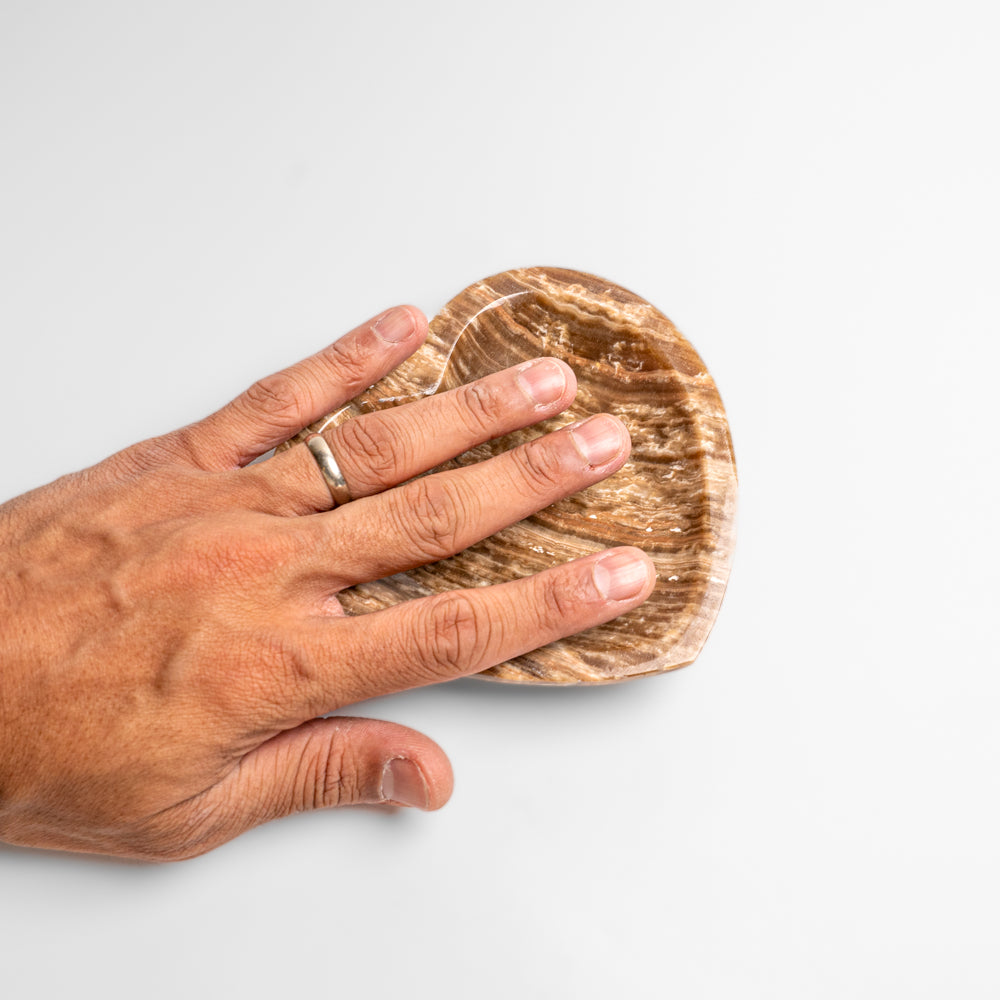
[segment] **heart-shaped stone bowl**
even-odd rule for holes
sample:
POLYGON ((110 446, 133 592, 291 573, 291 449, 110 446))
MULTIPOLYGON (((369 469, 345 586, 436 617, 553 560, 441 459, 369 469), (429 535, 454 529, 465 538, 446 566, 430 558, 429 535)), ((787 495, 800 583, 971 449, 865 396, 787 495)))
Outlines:
POLYGON ((601 411, 618 415, 628 427, 633 443, 631 458, 616 475, 550 507, 441 562, 353 588, 339 595, 347 613, 360 614, 433 593, 506 581, 615 545, 634 545, 646 551, 656 563, 659 582, 644 605, 612 621, 495 666, 479 676, 506 682, 565 685, 607 683, 674 669, 692 662, 703 646, 720 607, 728 578, 734 533, 737 480, 729 427, 715 384, 698 354, 665 316, 644 299, 602 278, 556 267, 505 271, 469 286, 448 303, 432 321, 426 344, 400 367, 345 408, 317 422, 296 438, 358 415, 414 401, 534 357, 548 355, 567 361, 577 375, 580 390, 572 407, 558 417, 475 448, 444 467, 457 467, 486 459, 541 433, 601 411))

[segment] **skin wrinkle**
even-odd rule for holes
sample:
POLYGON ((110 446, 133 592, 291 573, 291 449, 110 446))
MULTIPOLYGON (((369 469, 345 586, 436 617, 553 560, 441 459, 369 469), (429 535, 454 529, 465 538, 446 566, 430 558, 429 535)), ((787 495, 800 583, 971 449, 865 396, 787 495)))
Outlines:
POLYGON ((407 451, 406 444, 398 435, 378 432, 373 428, 371 422, 361 421, 352 421, 343 426, 339 440, 351 457, 351 477, 349 481, 360 496, 376 492, 386 484, 397 481, 398 471, 402 464, 401 455, 407 451))
POLYGON ((465 518, 461 500, 456 491, 438 480, 428 477, 417 480, 407 488, 402 501, 395 503, 396 521, 402 531, 408 532, 406 537, 419 564, 437 562, 455 551, 456 541, 460 536, 465 518))
MULTIPOLYGON (((488 433, 500 423, 509 395, 509 388, 505 386, 505 391, 493 384, 472 383, 463 387, 459 391, 463 396, 463 403, 470 425, 475 432, 488 433)), ((535 406, 532 401, 528 399, 529 405, 535 406)))

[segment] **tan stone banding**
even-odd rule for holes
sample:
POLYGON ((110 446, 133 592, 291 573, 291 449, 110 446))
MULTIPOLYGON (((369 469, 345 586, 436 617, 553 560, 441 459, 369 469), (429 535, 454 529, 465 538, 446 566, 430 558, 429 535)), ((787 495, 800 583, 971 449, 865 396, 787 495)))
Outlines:
POLYGON ((557 418, 479 446, 443 467, 454 468, 490 457, 540 433, 599 412, 613 412, 625 421, 634 442, 630 460, 616 475, 542 511, 447 560, 345 591, 339 596, 348 613, 364 613, 428 594, 510 580, 616 544, 642 547, 656 563, 659 582, 646 604, 612 621, 499 665, 479 675, 502 681, 551 684, 606 683, 669 670, 691 663, 702 647, 720 607, 728 578, 734 532, 737 483, 734 457, 726 415, 714 383, 698 354, 663 314, 635 294, 591 274, 555 268, 529 268, 504 272, 473 284, 450 301, 431 322, 427 342, 414 356, 345 408, 306 428, 296 439, 350 417, 413 401, 543 354, 565 360, 576 372, 580 390, 572 407, 557 418))

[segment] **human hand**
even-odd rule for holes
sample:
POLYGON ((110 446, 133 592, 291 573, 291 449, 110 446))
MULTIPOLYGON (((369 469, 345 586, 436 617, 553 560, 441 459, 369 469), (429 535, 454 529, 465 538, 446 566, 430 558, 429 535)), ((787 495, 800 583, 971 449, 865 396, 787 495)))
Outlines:
POLYGON ((471 674, 632 609, 648 597, 655 579, 651 561, 637 549, 613 549, 516 581, 420 599, 364 616, 345 616, 335 594, 352 585, 439 560, 618 470, 629 453, 628 433, 618 419, 604 414, 547 435, 477 465, 412 479, 473 446, 566 410, 577 388, 571 369, 552 359, 531 362, 427 399, 351 420, 324 433, 355 499, 335 510, 311 453, 301 444, 251 466, 250 462, 369 386, 420 346, 427 323, 415 308, 400 307, 357 329, 313 357, 261 381, 206 420, 131 448, 0 506, 0 839, 17 844, 169 861, 201 854, 262 822, 298 811, 354 803, 390 803, 438 809, 452 793, 451 768, 442 750, 426 736, 398 725, 369 719, 320 716, 366 698, 471 674))

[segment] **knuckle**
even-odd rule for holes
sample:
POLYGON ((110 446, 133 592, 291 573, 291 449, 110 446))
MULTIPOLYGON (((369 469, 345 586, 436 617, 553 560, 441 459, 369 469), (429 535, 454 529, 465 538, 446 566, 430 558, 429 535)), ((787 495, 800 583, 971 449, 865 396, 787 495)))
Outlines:
POLYGON ((458 401, 467 421, 475 430, 492 434, 504 421, 506 401, 496 385, 487 380, 480 380, 462 386, 458 391, 458 401))
POLYGON ((259 706, 266 706, 274 711, 276 719, 287 713, 287 701, 292 694, 299 699, 318 693, 320 682, 314 659, 294 635, 287 635, 285 628, 255 632, 249 640, 253 648, 239 659, 245 681, 239 686, 248 688, 240 693, 245 700, 251 692, 259 706))
POLYGON ((247 553, 240 551, 227 534, 215 534, 207 531, 189 530, 183 533, 177 544, 180 551, 175 563, 184 576, 194 581, 209 580, 229 576, 240 569, 247 559, 247 553))
POLYGON ((362 798, 356 770, 346 767, 344 747, 337 741, 329 741, 325 751, 321 758, 321 780, 317 782, 316 808, 327 808, 347 803, 356 803, 362 798))
POLYGON ((395 484, 403 476, 404 444, 398 435, 389 432, 381 421, 356 418, 338 426, 339 442, 353 458, 353 478, 363 482, 353 484, 356 490, 358 485, 376 489, 395 484))
POLYGON ((302 646, 284 639, 276 639, 272 643, 273 656, 283 667, 292 685, 299 688, 312 688, 316 686, 319 680, 313 659, 302 646))
POLYGON ((107 461, 114 474, 120 477, 134 477, 169 467, 176 470, 178 463, 191 463, 201 469, 207 468, 198 424, 180 428, 162 436, 147 439, 127 447, 111 456, 107 461))
MULTIPOLYGON (((164 439, 150 439, 127 447, 111 456, 109 462, 116 475, 129 478, 146 473, 164 463, 170 457, 174 457, 163 445, 164 439)), ((181 431, 174 431, 173 435, 175 440, 180 440, 181 431)))
POLYGON ((353 396, 370 387, 373 373, 370 359, 353 337, 336 341, 327 348, 321 356, 330 370, 338 386, 353 396))
POLYGON ((536 598, 533 602, 539 626, 543 628, 559 627, 561 623, 571 621, 578 616, 581 606, 588 602, 589 594, 584 586, 575 577, 568 579, 563 571, 550 574, 544 574, 536 579, 537 591, 536 598))
POLYGON ((417 480, 406 489, 393 494, 396 510, 396 520, 400 525, 405 536, 422 560, 432 562, 447 558, 459 548, 459 540, 463 533, 463 526, 468 516, 465 506, 454 488, 431 476, 417 480))
POLYGON ((509 453, 515 464, 520 479, 533 494, 546 497, 563 492, 566 486, 559 457, 550 438, 539 438, 509 453))
POLYGON ((250 706, 258 717, 280 726, 298 723, 301 714, 318 716, 328 709, 324 677, 316 658, 294 634, 293 630, 276 628, 255 628, 229 642, 230 653, 221 652, 213 664, 211 675, 207 680, 214 701, 226 718, 244 711, 250 706))
POLYGON ((491 622, 479 605, 462 592, 455 592, 431 601, 418 638, 417 648, 425 648, 426 665, 436 677, 448 678, 482 669, 492 664, 485 662, 493 639, 491 622))
POLYGON ((212 469, 211 457, 206 452, 204 436, 199 430, 198 425, 191 425, 179 429, 161 438, 150 441, 148 454, 159 457, 161 463, 177 458, 186 459, 202 470, 212 469))
POLYGON ((308 409, 307 390, 294 377, 285 372, 277 372, 258 380, 245 391, 244 398, 245 404, 257 418, 263 417, 282 427, 290 425, 295 426, 304 404, 308 409))
POLYGON ((248 580, 258 580, 272 573, 276 562, 280 562, 282 553, 276 551, 273 539, 258 531, 247 530, 242 524, 217 518, 197 518, 178 529, 169 553, 172 563, 182 582, 195 582, 211 583, 220 591, 229 580, 242 581, 244 587, 248 580))
POLYGON ((332 739, 317 726, 317 732, 298 750, 298 761, 295 769, 296 779, 293 785, 298 791, 292 807, 301 810, 323 809, 358 800, 359 791, 349 769, 345 768, 345 752, 340 740, 332 739))

